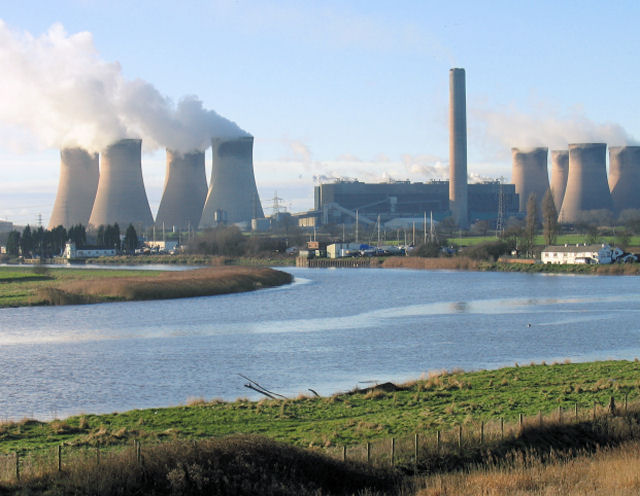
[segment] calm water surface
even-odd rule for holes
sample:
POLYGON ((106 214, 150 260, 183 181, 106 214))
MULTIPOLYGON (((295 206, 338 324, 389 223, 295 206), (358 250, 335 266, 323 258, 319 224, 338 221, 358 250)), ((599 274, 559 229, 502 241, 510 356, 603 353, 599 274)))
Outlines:
POLYGON ((640 355, 640 278, 616 276, 574 276, 376 269, 286 269, 297 277, 294 285, 249 293, 175 300, 58 307, 0 309, 0 418, 38 417, 45 418, 83 412, 107 412, 184 403, 190 397, 219 398, 256 397, 237 374, 244 374, 280 394, 293 395, 311 388, 323 394, 367 385, 367 381, 408 380, 428 370, 459 367, 464 369, 495 368, 517 362, 619 358, 631 359, 640 355))

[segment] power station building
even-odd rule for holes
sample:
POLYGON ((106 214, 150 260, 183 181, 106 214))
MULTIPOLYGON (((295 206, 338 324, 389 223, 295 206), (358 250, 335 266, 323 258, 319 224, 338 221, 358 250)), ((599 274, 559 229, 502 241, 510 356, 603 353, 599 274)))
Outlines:
MULTIPOLYGON (((421 219, 426 215, 433 214, 434 220, 441 220, 452 215, 449 205, 450 183, 445 180, 435 180, 427 183, 403 181, 384 183, 366 183, 358 181, 341 181, 317 185, 314 189, 314 209, 320 216, 320 224, 354 223, 356 219, 364 224, 376 222, 379 215, 382 223, 398 218, 413 219, 421 219)), ((471 222, 482 220, 495 222, 502 207, 504 218, 517 215, 519 206, 518 197, 513 184, 502 184, 497 181, 467 185, 468 193, 467 197, 468 209, 463 215, 471 222)))

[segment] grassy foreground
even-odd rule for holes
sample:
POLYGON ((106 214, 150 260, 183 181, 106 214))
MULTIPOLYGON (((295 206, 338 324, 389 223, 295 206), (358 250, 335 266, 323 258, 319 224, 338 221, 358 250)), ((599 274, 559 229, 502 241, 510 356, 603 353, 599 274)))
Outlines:
POLYGON ((218 267, 175 272, 161 271, 153 271, 82 269, 53 269, 17 267, 0 267, 0 307, 39 305, 58 305, 175 298, 213 295, 246 291, 290 283, 293 279, 289 274, 267 268, 235 267, 218 267))
POLYGON ((415 382, 398 387, 382 387, 319 398, 302 396, 297 399, 225 402, 218 400, 191 400, 187 406, 140 410, 102 415, 84 415, 46 423, 30 420, 0 425, 0 452, 27 451, 48 448, 64 443, 69 446, 105 446, 123 444, 137 438, 148 444, 158 441, 218 437, 240 433, 258 434, 294 445, 324 447, 356 444, 419 432, 426 435, 458 425, 503 418, 508 422, 516 422, 520 413, 527 416, 552 412, 561 407, 570 412, 576 404, 587 413, 595 403, 607 405, 612 394, 619 400, 627 394, 630 402, 640 397, 640 363, 636 361, 605 361, 588 363, 520 366, 495 370, 471 372, 437 372, 415 382))

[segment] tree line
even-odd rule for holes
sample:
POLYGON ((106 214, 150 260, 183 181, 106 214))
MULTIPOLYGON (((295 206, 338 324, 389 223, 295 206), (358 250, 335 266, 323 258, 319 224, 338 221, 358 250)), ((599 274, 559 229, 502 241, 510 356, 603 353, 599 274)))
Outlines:
POLYGON ((27 258, 49 258, 62 255, 67 241, 73 242, 77 249, 114 249, 119 252, 133 253, 140 243, 136 231, 131 223, 127 228, 123 239, 117 222, 114 225, 101 225, 95 233, 95 244, 88 243, 87 231, 84 225, 78 224, 66 229, 61 225, 49 230, 41 226, 36 229, 28 225, 21 232, 17 230, 11 231, 8 236, 6 247, 8 255, 16 257, 20 255, 27 258))

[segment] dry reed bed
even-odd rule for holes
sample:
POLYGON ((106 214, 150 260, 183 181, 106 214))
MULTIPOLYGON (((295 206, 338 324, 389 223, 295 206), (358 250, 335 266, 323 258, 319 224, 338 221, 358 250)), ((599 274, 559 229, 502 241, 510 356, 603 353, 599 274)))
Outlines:
POLYGON ((51 287, 38 289, 37 297, 42 298, 45 304, 57 305, 70 304, 93 303, 108 301, 127 301, 177 298, 214 295, 248 291, 290 283, 293 279, 290 274, 268 268, 238 267, 218 267, 176 272, 167 272, 159 275, 134 277, 116 277, 90 281, 82 280, 67 282, 51 287))
POLYGON ((589 495, 634 496, 640 494, 640 441, 631 441, 615 448, 600 448, 594 453, 581 453, 575 458, 569 459, 533 460, 519 457, 514 464, 508 467, 497 465, 482 469, 445 474, 440 474, 426 478, 422 483, 426 486, 417 496, 465 495, 470 496, 554 496, 589 495))

